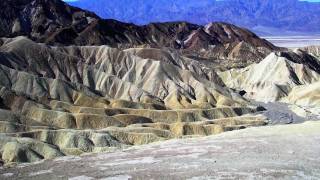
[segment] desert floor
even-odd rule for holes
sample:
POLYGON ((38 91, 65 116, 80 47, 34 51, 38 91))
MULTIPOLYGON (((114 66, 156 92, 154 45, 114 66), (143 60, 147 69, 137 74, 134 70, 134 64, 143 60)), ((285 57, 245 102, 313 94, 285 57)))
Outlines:
POLYGON ((131 179, 241 179, 314 179, 320 179, 320 121, 310 121, 300 124, 281 125, 249 128, 243 130, 228 132, 218 135, 206 137, 185 139, 177 139, 140 146, 111 153, 89 154, 78 157, 69 156, 52 160, 48 160, 30 164, 22 164, 12 168, 6 168, 0 169, 1 179, 131 179))

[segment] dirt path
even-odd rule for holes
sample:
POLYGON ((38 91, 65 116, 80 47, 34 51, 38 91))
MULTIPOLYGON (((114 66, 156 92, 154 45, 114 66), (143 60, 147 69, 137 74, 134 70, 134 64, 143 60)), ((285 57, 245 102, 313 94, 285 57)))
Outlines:
POLYGON ((283 125, 252 128, 224 133, 220 135, 201 138, 173 140, 136 147, 121 152, 94 154, 78 157, 65 157, 53 160, 49 160, 35 164, 23 165, 12 168, 0 169, 0 179, 91 179, 202 179, 259 179, 263 178, 276 179, 320 179, 320 122, 307 122, 302 124, 283 125))

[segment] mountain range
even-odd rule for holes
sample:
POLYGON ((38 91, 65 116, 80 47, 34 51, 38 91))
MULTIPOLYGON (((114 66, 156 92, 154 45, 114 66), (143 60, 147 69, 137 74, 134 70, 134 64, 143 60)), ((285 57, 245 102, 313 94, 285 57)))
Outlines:
POLYGON ((282 35, 295 32, 299 34, 310 33, 320 33, 320 3, 295 0, 226 0, 219 1, 215 0, 187 0, 189 1, 179 0, 172 1, 166 0, 122 0, 113 1, 99 0, 79 0, 69 3, 75 6, 90 10, 96 13, 100 16, 104 18, 116 19, 121 21, 139 24, 147 24, 151 22, 186 21, 197 24, 206 24, 215 21, 221 21, 230 23, 248 28, 262 35, 282 35))
POLYGON ((139 26, 134 24, 129 24, 114 20, 106 20, 99 17, 93 13, 69 6, 65 3, 59 0, 12 0, 2 2, 0 8, 3 9, 0 13, 0 36, 5 37, 12 37, 24 35, 35 41, 53 45, 106 45, 120 49, 140 47, 169 48, 173 48, 190 57, 199 57, 205 59, 221 59, 236 60, 235 66, 243 66, 241 59, 245 59, 251 62, 261 60, 273 50, 280 49, 269 42, 260 38, 255 34, 246 29, 225 23, 210 23, 204 26, 184 22, 154 23, 139 26))

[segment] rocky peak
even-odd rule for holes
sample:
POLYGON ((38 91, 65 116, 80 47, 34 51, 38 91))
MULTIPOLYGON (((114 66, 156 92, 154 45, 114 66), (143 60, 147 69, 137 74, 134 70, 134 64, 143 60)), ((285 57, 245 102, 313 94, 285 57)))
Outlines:
POLYGON ((93 13, 77 8, 71 6, 59 0, 19 0, 13 1, 9 0, 4 0, 0 8, 5 9, 0 17, 0 36, 9 37, 14 37, 19 35, 23 35, 27 36, 33 40, 53 45, 107 45, 118 48, 131 48, 143 46, 152 47, 167 47, 181 50, 187 56, 193 56, 210 59, 225 58, 239 59, 248 58, 253 61, 258 61, 262 59, 271 51, 277 48, 265 40, 261 39, 253 33, 245 29, 226 23, 211 23, 206 26, 197 25, 185 22, 152 23, 147 25, 141 26, 118 21, 101 19, 93 13), (239 43, 246 43, 246 50, 240 48, 239 43), (252 48, 254 52, 247 52, 248 50, 252 51, 252 48), (232 57, 229 53, 233 53, 232 57), (263 51, 258 50, 263 48, 263 51))

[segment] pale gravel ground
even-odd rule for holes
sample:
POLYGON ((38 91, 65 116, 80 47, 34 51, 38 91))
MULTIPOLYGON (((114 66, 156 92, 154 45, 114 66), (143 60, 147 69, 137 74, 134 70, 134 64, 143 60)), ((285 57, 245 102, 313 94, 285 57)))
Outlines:
POLYGON ((299 116, 291 110, 288 108, 289 104, 278 102, 268 102, 270 103, 257 102, 252 100, 251 103, 255 104, 257 107, 258 105, 264 107, 266 110, 267 111, 259 112, 260 115, 260 113, 267 117, 269 121, 269 125, 289 124, 302 123, 308 120, 316 119, 313 117, 303 117, 299 116))
POLYGON ((320 179, 320 121, 308 122, 301 124, 281 125, 251 128, 242 130, 229 132, 214 136, 190 139, 178 139, 141 146, 131 148, 122 152, 93 154, 80 157, 64 157, 32 164, 23 164, 14 168, 0 169, 0 179, 70 179, 74 180, 97 179, 188 179, 297 179, 320 179))

